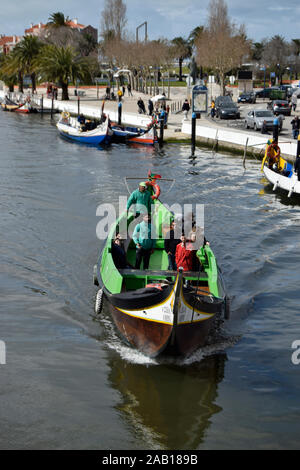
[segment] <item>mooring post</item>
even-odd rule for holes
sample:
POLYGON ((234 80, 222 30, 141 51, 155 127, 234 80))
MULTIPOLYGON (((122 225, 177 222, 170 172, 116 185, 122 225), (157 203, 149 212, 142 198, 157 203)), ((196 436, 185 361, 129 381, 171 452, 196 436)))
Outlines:
POLYGON ((118 105, 118 125, 121 125, 122 119, 122 102, 119 102, 118 105))
POLYGON ((43 116, 43 110, 44 112, 43 103, 44 97, 42 93, 41 102, 41 116, 43 116))
POLYGON ((164 133, 164 116, 160 115, 159 122, 160 120, 160 129, 159 144, 162 145, 163 145, 164 133))
POLYGON ((195 148, 196 130, 196 120, 197 116, 195 112, 192 113, 192 118, 191 135, 191 146, 192 156, 193 156, 195 152, 195 148))
POLYGON ((247 149, 249 137, 247 137, 245 145, 244 152, 243 165, 245 169, 246 167, 245 162, 247 153, 247 149))
POLYGON ((51 120, 53 118, 53 114, 54 102, 54 98, 52 95, 51 109, 51 120))
POLYGON ((78 117, 80 114, 80 96, 77 97, 78 103, 78 117))
POLYGON ((273 122, 273 142, 278 142, 279 128, 279 122, 278 118, 275 118, 273 122))

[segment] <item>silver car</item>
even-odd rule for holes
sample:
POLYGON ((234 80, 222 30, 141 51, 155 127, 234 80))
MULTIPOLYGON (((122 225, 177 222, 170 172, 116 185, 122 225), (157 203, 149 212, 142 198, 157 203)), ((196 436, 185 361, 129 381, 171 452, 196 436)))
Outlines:
POLYGON ((266 121, 266 125, 267 129, 273 129, 274 125, 274 120, 278 118, 279 124, 279 130, 283 129, 282 128, 282 122, 284 118, 281 116, 276 117, 273 113, 272 111, 268 110, 259 109, 252 110, 246 115, 245 122, 245 129, 252 128, 255 130, 261 130, 264 121, 266 121))

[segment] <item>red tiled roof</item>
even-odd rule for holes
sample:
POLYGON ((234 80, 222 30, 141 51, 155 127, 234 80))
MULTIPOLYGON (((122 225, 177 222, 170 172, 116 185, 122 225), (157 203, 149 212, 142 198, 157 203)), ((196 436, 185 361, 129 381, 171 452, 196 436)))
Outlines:
POLYGON ((72 28, 78 28, 80 29, 85 28, 85 25, 83 25, 78 23, 72 22, 74 21, 70 21, 66 23, 68 24, 67 25, 71 27, 72 28))
POLYGON ((25 34, 28 33, 32 33, 36 30, 39 29, 42 29, 46 27, 46 25, 45 24, 41 24, 41 28, 39 28, 39 27, 38 23, 37 25, 34 25, 33 27, 26 29, 25 30, 25 34))
MULTIPOLYGON (((14 40, 14 36, 0 36, 0 46, 2 45, 9 44, 13 44, 14 40)), ((20 39, 20 37, 19 36, 15 36, 15 43, 17 43, 20 39)))

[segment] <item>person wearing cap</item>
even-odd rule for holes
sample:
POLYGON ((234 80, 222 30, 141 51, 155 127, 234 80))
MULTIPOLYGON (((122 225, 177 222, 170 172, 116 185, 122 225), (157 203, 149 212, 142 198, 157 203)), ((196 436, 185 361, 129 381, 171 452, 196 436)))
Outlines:
POLYGON ((147 188, 147 186, 145 182, 140 182, 139 185, 138 189, 132 192, 127 202, 127 212, 133 204, 136 208, 136 216, 146 213, 150 214, 151 212, 151 206, 152 202, 151 195, 147 188))
POLYGON ((154 229, 151 224, 150 214, 143 213, 143 222, 136 225, 132 238, 136 246, 136 258, 135 269, 140 269, 141 262, 143 259, 143 268, 148 269, 149 265, 150 257, 154 250, 156 243, 154 229))

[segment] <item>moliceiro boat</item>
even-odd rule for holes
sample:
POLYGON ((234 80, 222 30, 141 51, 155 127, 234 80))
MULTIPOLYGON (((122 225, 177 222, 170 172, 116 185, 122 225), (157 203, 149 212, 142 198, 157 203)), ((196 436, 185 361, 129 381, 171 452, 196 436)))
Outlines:
POLYGON ((136 143, 146 145, 153 145, 158 142, 157 132, 155 123, 153 123, 146 129, 142 129, 137 127, 131 126, 117 125, 119 124, 111 122, 111 127, 113 131, 113 140, 117 142, 130 143, 136 143))
POLYGON ((148 269, 134 269, 136 257, 136 247, 131 235, 126 239, 123 246, 127 266, 120 269, 114 246, 116 234, 120 233, 122 228, 137 223, 132 213, 124 212, 112 226, 97 264, 94 268, 94 284, 100 286, 96 296, 95 310, 98 315, 104 303, 108 308, 118 331, 126 343, 152 358, 162 354, 175 355, 189 355, 202 346, 206 344, 208 336, 222 316, 229 319, 229 304, 221 274, 212 250, 207 243, 201 245, 196 254, 198 268, 194 271, 185 271, 179 266, 178 271, 168 270, 168 255, 164 248, 165 228, 174 218, 174 214, 157 198, 161 191, 156 181, 157 176, 150 175, 147 184, 153 199, 151 224, 155 227, 156 238, 148 269))
POLYGON ((97 145, 100 144, 107 144, 111 141, 112 135, 112 131, 109 126, 109 119, 110 118, 106 117, 104 122, 99 125, 94 127, 85 125, 84 128, 76 118, 70 117, 70 113, 66 112, 63 112, 60 119, 57 124, 57 127, 60 133, 60 135, 69 139, 80 143, 97 145))
POLYGON ((281 189, 287 192, 289 198, 293 194, 300 194, 300 183, 299 179, 300 175, 300 140, 298 136, 297 149, 296 162, 295 166, 299 168, 295 174, 293 164, 284 159, 281 155, 280 148, 276 140, 272 140, 267 143, 261 169, 267 179, 273 186, 273 190, 281 189))

